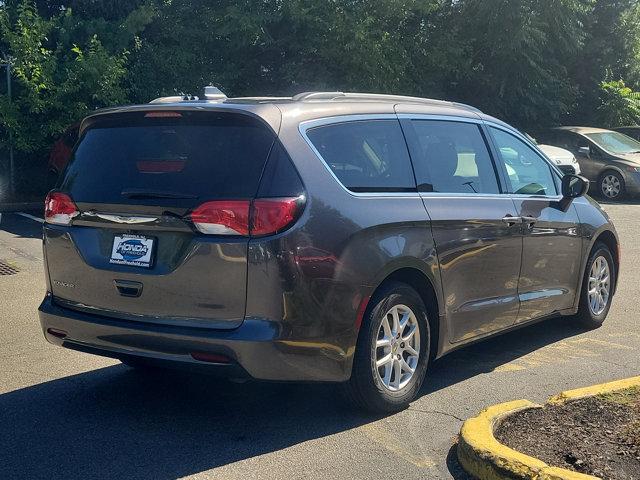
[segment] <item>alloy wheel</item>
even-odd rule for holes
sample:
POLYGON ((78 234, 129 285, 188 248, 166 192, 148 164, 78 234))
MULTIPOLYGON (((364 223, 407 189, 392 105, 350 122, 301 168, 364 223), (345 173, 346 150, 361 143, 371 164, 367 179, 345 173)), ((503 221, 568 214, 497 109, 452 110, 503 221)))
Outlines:
POLYGON ((619 178, 615 175, 611 174, 607 174, 602 178, 601 185, 601 190, 603 194, 608 198, 612 199, 617 197, 620 195, 622 187, 619 178))
POLYGON ((420 352, 420 327, 415 314, 410 308, 404 305, 395 305, 382 317, 372 350, 375 364, 375 371, 379 379, 388 390, 396 392, 405 387, 413 377, 419 362, 420 352))
POLYGON ((589 308, 592 314, 597 316, 603 313, 607 306, 609 300, 611 283, 611 278, 609 265, 606 259, 602 256, 598 256, 594 261, 590 269, 588 291, 589 308))

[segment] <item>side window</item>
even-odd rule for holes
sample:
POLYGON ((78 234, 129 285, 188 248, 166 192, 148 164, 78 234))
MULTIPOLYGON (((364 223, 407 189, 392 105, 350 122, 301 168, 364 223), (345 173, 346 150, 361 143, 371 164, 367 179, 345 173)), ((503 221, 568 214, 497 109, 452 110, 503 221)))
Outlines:
POLYGON ((415 181, 403 133, 397 120, 366 120, 332 124, 309 129, 306 133, 311 142, 336 176, 345 187, 354 192, 401 191, 415 191, 415 181))
POLYGON ((498 181, 492 160, 478 125, 474 124, 451 121, 421 120, 411 120, 417 139, 417 145, 413 145, 412 152, 417 181, 420 191, 427 192, 456 193, 499 193, 498 181))
POLYGON ((505 166, 512 192, 516 194, 549 195, 557 195, 556 183, 550 167, 546 161, 532 148, 524 142, 512 135, 502 130, 490 127, 500 158, 505 166))

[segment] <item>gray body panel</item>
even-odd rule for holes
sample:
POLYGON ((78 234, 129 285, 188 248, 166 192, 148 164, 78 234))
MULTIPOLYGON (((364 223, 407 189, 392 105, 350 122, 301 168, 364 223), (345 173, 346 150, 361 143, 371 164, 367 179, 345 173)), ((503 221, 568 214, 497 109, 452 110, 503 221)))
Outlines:
MULTIPOLYGON (((473 110, 453 105, 425 105, 384 101, 245 101, 129 106, 108 111, 187 109, 232 110, 263 119, 285 148, 305 185, 306 204, 304 212, 291 229, 270 237, 234 240, 188 235, 165 217, 155 227, 159 241, 158 269, 151 272, 103 264, 106 241, 84 214, 72 227, 45 226, 46 259, 52 282, 39 317, 49 342, 115 356, 131 354, 194 364, 190 351, 224 352, 253 377, 272 380, 344 381, 349 378, 362 317, 372 294, 391 274, 414 272, 434 294, 433 317, 438 333, 436 357, 468 343, 551 315, 575 313, 585 260, 595 239, 604 232, 616 233, 603 210, 587 197, 565 204, 559 197, 527 198, 506 193, 484 196, 417 193, 353 193, 341 185, 304 135, 305 122, 349 121, 360 116, 389 119, 415 115, 455 118, 480 124, 493 123, 521 135, 502 122, 473 110), (122 298, 112 284, 114 280, 139 281, 145 284, 140 298, 122 298), (529 215, 539 218, 533 228, 506 224, 502 218, 529 215), (81 294, 72 292, 64 283, 84 285, 81 294), (64 340, 51 334, 49 327, 66 332, 64 340)), ((150 213, 132 210, 117 214, 150 213)), ((82 129, 91 124, 91 117, 83 122, 82 129)))

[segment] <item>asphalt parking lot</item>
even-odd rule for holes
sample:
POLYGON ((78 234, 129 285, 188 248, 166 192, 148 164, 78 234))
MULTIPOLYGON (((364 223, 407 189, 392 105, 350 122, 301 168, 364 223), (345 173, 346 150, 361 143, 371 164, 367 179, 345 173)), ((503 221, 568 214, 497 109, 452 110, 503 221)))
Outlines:
POLYGON ((466 479, 455 461, 452 447, 463 420, 490 404, 522 397, 538 402, 561 390, 634 375, 640 371, 640 334, 638 286, 640 282, 640 203, 605 205, 621 236, 623 265, 618 291, 606 325, 592 333, 576 330, 561 319, 551 320, 460 350, 436 362, 427 378, 420 398, 406 411, 388 417, 375 417, 346 410, 334 386, 254 383, 235 384, 208 377, 171 373, 140 374, 114 361, 54 347, 45 342, 39 327, 36 311, 45 291, 38 218, 4 213, 0 221, 0 259, 19 269, 19 273, 0 277, 0 323, 4 337, 0 346, 0 478, 57 478, 121 478, 154 479, 198 478, 233 479, 375 479, 379 478, 466 479))

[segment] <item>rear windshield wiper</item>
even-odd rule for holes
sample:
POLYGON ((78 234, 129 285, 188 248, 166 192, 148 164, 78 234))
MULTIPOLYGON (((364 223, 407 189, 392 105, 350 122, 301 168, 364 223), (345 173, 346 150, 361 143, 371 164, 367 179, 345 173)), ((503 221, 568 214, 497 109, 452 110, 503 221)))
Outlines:
POLYGON ((121 195, 128 198, 137 199, 157 198, 178 199, 197 199, 198 196, 181 192, 161 191, 141 189, 126 189, 121 192, 121 195))

